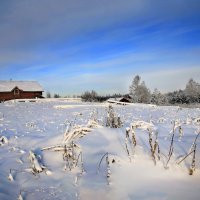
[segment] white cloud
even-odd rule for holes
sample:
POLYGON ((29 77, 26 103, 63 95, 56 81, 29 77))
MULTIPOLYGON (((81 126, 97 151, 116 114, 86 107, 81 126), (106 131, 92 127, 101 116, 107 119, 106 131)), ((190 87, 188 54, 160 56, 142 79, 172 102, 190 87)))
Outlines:
POLYGON ((163 92, 167 92, 182 89, 184 89, 186 84, 190 78, 192 78, 196 81, 200 83, 200 66, 191 66, 193 67, 185 68, 181 67, 177 68, 170 68, 167 70, 162 70, 154 71, 146 73, 142 73, 141 75, 142 77, 145 81, 148 86, 152 89, 157 88, 161 91, 163 92))
POLYGON ((185 44, 183 39, 180 45, 176 40, 179 34, 189 33, 192 31, 198 31, 199 27, 192 26, 198 23, 188 22, 185 26, 181 24, 178 29, 176 22, 182 21, 189 16, 188 21, 193 17, 199 13, 200 2, 193 0, 172 0, 166 1, 154 0, 150 1, 132 0, 117 0, 113 1, 103 0, 49 0, 37 1, 33 0, 27 1, 23 0, 19 2, 11 1, 4 3, 0 2, 0 45, 0 78, 4 79, 9 77, 25 79, 34 78, 38 79, 45 85, 47 89, 57 92, 68 93, 80 93, 88 89, 94 89, 102 93, 112 93, 117 92, 126 93, 132 78, 137 74, 141 75, 146 84, 152 89, 156 87, 161 90, 165 91, 183 88, 190 76, 199 81, 199 50, 193 49, 200 44, 185 44), (175 27, 168 28, 175 22, 175 27), (158 29, 161 23, 164 28, 158 29), (185 50, 181 49, 186 46, 185 50))
MULTIPOLYGON (((133 78, 137 73, 131 73, 127 71, 122 72, 124 73, 112 72, 108 73, 104 72, 92 73, 85 73, 65 78, 60 76, 58 80, 53 81, 48 79, 43 80, 44 84, 48 85, 47 89, 54 92, 58 92, 63 95, 70 94, 80 94, 87 90, 92 90, 92 89, 96 90, 100 94, 107 94, 120 93, 124 94, 129 92, 129 86, 133 78)), ((171 69, 173 68, 165 69, 160 69, 149 71, 145 73, 138 73, 145 82, 148 88, 150 88, 152 92, 154 88, 158 88, 161 92, 167 92, 182 89, 184 89, 187 82, 190 78, 192 78, 200 83, 200 67, 193 67, 189 68, 185 68, 171 69)))

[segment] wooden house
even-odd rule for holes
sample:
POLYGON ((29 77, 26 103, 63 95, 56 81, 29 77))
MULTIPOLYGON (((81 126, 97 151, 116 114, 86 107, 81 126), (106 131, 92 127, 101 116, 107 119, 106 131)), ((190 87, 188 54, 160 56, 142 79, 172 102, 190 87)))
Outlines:
POLYGON ((39 98, 43 98, 42 95, 43 90, 41 86, 38 82, 34 81, 0 81, 0 102, 14 99, 30 99, 39 98))

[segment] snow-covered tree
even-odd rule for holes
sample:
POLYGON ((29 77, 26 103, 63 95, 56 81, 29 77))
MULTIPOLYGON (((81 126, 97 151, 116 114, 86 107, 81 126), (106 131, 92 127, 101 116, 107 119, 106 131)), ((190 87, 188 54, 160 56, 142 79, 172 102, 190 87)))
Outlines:
POLYGON ((167 103, 167 99, 165 95, 160 92, 156 87, 151 95, 151 102, 152 104, 161 105, 167 103))
POLYGON ((130 95, 132 98, 133 102, 144 103, 149 103, 150 101, 150 92, 148 88, 146 86, 144 80, 141 84, 140 81, 141 79, 139 75, 138 75, 136 76, 135 76, 130 87, 129 86, 129 91, 130 95))
POLYGON ((168 103, 173 104, 186 104, 190 103, 188 97, 186 96, 184 91, 182 90, 177 91, 171 92, 167 94, 167 99, 168 103))
POLYGON ((140 82, 141 79, 139 75, 136 75, 133 80, 131 86, 130 84, 129 91, 130 95, 132 98, 133 102, 138 102, 138 89, 140 82))
POLYGON ((138 87, 138 93, 137 91, 138 98, 138 102, 141 103, 149 103, 150 101, 150 99, 151 95, 149 90, 146 86, 145 82, 143 81, 138 87))
POLYGON ((186 87, 184 91, 185 95, 186 95, 189 102, 192 103, 196 102, 200 102, 200 84, 196 82, 192 79, 190 79, 186 85, 186 87))
POLYGON ((82 94, 81 96, 82 100, 88 102, 86 101, 90 102, 93 102, 98 101, 98 95, 96 91, 92 90, 91 92, 87 91, 82 94))

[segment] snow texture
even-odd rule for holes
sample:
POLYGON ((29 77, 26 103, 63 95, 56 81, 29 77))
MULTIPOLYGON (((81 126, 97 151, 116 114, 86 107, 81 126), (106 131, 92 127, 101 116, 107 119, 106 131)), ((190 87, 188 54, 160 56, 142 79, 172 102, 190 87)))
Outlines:
POLYGON ((113 109, 121 118, 123 126, 119 128, 106 127, 107 110, 109 104, 85 103, 56 100, 52 101, 45 100, 36 102, 6 102, 0 104, 0 135, 1 141, 7 141, 0 145, 0 200, 17 199, 33 200, 38 199, 67 199, 74 200, 78 199, 85 200, 91 199, 100 200, 144 199, 153 200, 169 200, 174 199, 179 200, 199 200, 200 182, 200 136, 198 139, 200 111, 198 108, 191 109, 170 106, 166 107, 152 106, 143 104, 113 105, 113 109), (181 161, 195 146, 196 150, 194 175, 188 175, 194 157, 193 152, 182 161, 181 161), (173 153, 169 161, 167 170, 165 166, 167 161, 173 132, 173 153), (151 150, 154 149, 154 144, 159 144, 159 157, 155 152, 153 159, 151 150), (137 143, 134 147, 131 137, 131 130, 137 143), (73 168, 66 168, 67 162, 71 160, 73 168), (180 126, 182 131, 180 141, 180 126), (74 147, 78 147, 78 152, 74 147))

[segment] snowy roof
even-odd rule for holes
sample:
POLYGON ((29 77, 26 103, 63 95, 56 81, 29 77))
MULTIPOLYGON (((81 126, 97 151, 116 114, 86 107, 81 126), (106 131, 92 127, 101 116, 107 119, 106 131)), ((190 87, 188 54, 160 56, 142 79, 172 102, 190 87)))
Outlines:
POLYGON ((11 91, 16 87, 17 87, 21 90, 26 91, 43 91, 43 90, 41 86, 38 82, 34 81, 0 81, 0 92, 7 92, 11 91))
POLYGON ((118 102, 123 101, 125 99, 128 101, 130 101, 130 99, 125 97, 120 97, 118 98, 110 98, 106 101, 111 102, 115 102, 113 101, 118 102))

